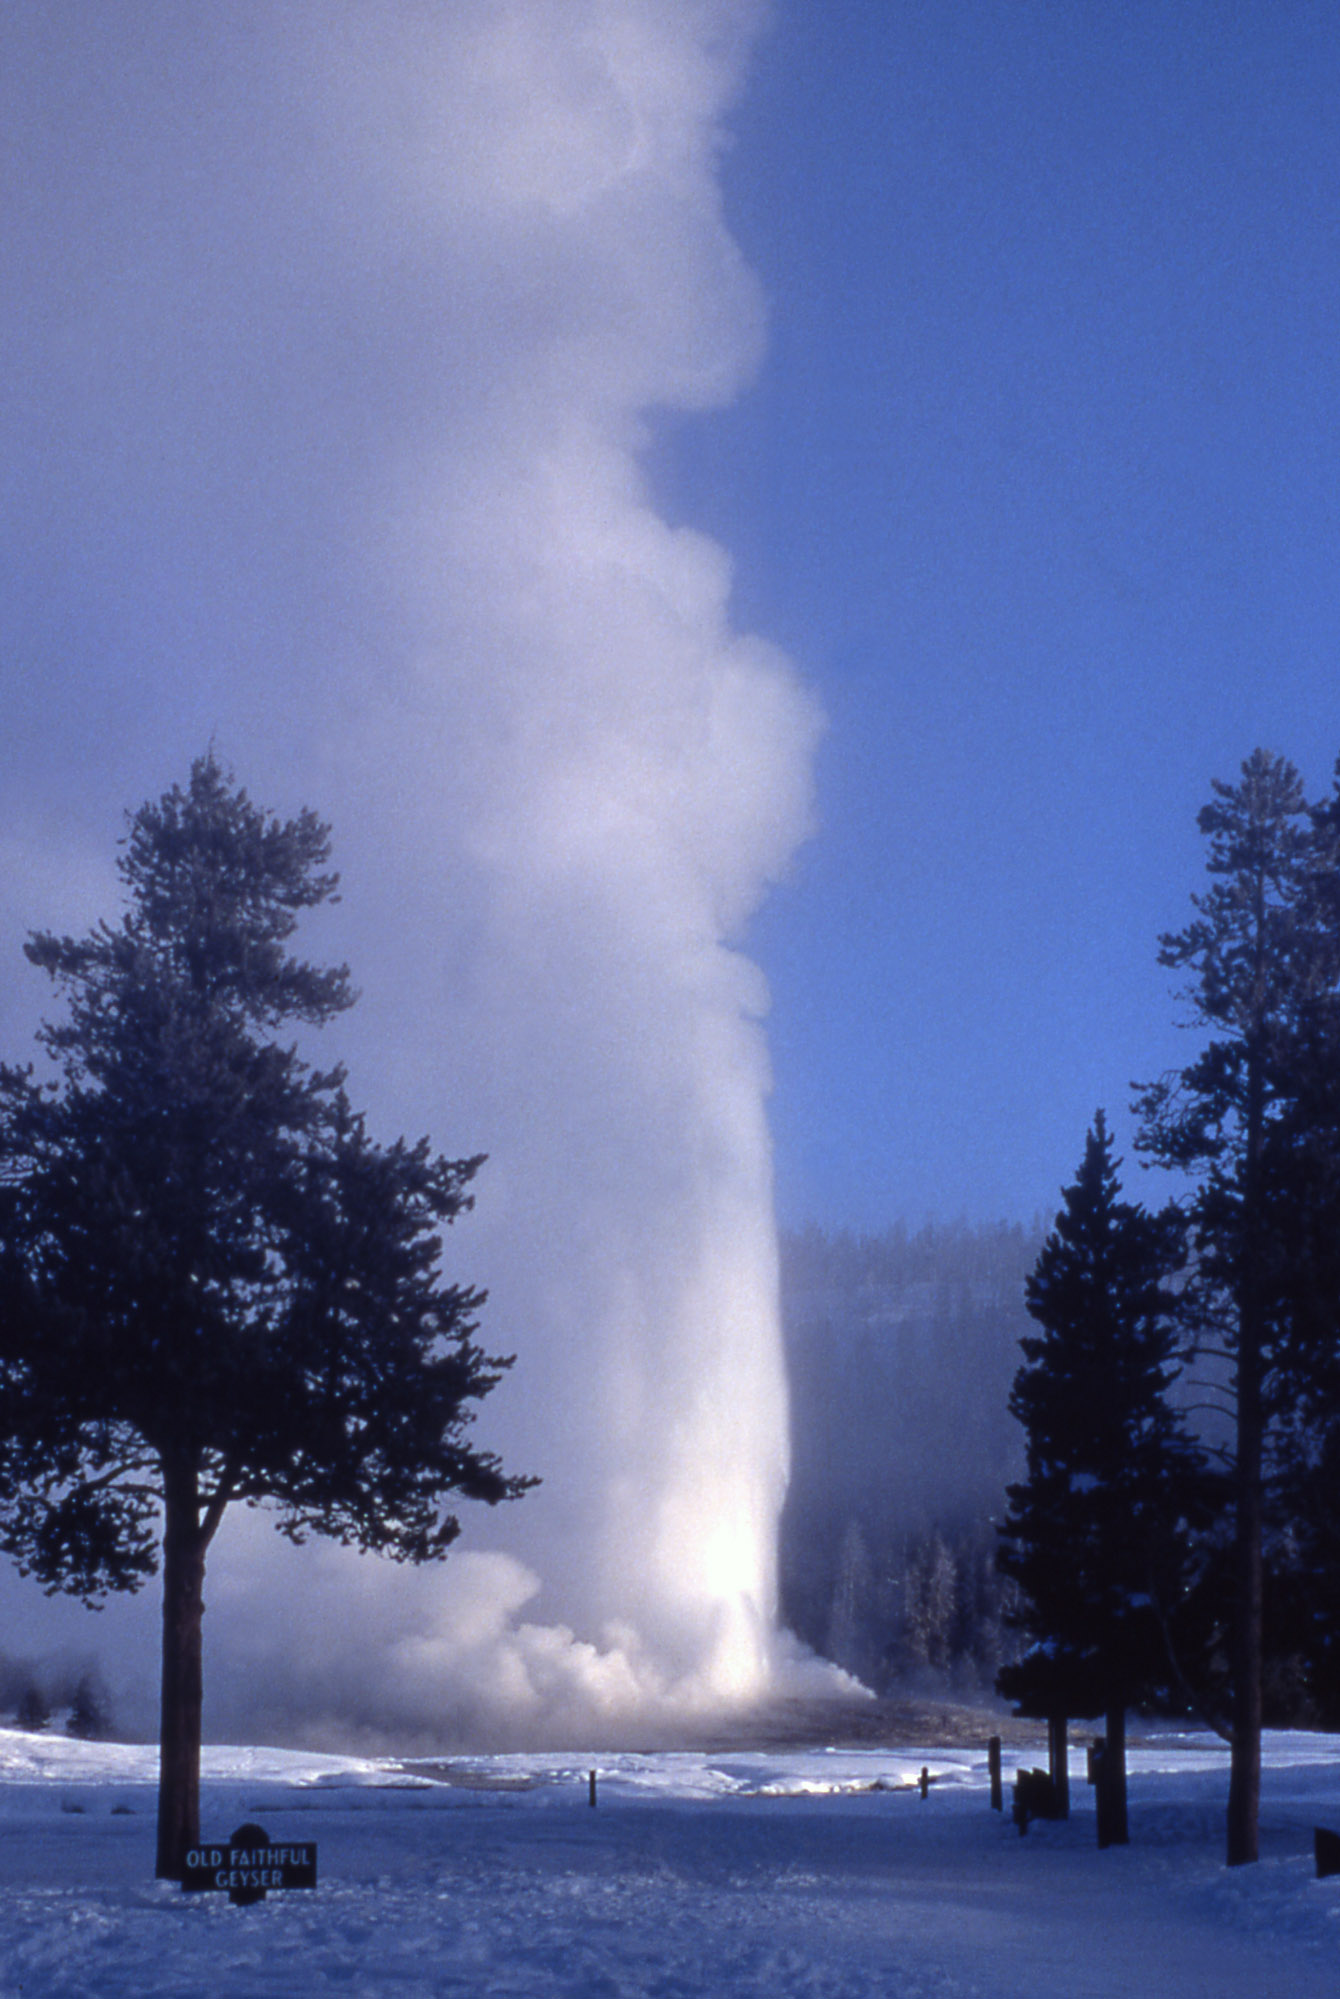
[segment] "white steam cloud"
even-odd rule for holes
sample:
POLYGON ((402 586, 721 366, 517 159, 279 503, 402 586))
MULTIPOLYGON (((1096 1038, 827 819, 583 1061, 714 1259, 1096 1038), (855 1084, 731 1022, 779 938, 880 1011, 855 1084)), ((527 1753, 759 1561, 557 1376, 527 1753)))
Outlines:
MULTIPOLYGON (((477 1208, 450 1243, 463 1277, 488 1284, 485 1343, 518 1351, 516 1370, 480 1412, 479 1436, 544 1486, 499 1514, 469 1513, 464 1547, 440 1573, 415 1575, 320 1548, 279 1552, 252 1519, 226 1529, 212 1563, 206 1670, 213 1718, 333 1731, 354 1721, 420 1735, 535 1740, 720 1710, 777 1684, 775 1537, 787 1471, 760 973, 738 949, 742 927, 807 830, 815 708, 777 652, 731 626, 729 561, 713 542, 658 515, 642 466, 649 417, 726 401, 745 384, 760 352, 760 300, 721 217, 717 151, 759 10, 747 0, 411 0, 313 10, 224 5, 203 67, 174 9, 147 8, 150 42, 105 49, 91 87, 122 191, 113 207, 140 260, 170 389, 115 369, 105 407, 124 410, 141 537, 199 473, 200 517, 183 552, 219 613, 194 700, 172 692, 185 768, 203 711, 257 797, 300 795, 333 817, 348 899, 330 933, 365 988, 350 1059, 355 1096, 449 1151, 488 1151, 477 1208), (181 194, 183 90, 205 93, 213 171, 181 194), (246 580, 219 584, 219 538, 253 560, 246 580), (150 182, 169 211, 154 227, 125 219, 150 182), (247 652, 268 621, 280 664, 261 677, 247 652)), ((133 317, 116 282, 97 298, 104 337, 125 344, 133 317)), ((166 686, 170 648, 154 629, 144 672, 166 686)))

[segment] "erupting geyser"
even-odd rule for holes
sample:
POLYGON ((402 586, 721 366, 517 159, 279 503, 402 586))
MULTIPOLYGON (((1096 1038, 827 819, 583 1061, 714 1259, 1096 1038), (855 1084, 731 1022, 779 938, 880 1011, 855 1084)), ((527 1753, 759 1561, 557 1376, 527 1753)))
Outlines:
POLYGON ((730 624, 728 559, 715 544, 659 515, 641 462, 657 412, 705 409, 738 393, 759 357, 760 301, 721 216, 716 154, 759 8, 749 0, 460 0, 448 7, 352 1, 307 13, 242 3, 189 27, 162 11, 161 73, 147 82, 125 46, 98 54, 136 173, 148 147, 159 204, 181 199, 180 230, 137 241, 139 289, 188 343, 220 341, 255 428, 259 485, 245 451, 208 455, 209 404, 164 391, 158 432, 235 482, 229 533, 247 535, 253 501, 317 524, 285 557, 317 610, 287 606, 290 665, 259 694, 233 662, 254 641, 225 590, 209 704, 220 747, 260 799, 299 794, 332 819, 347 893, 339 939, 365 995, 344 1039, 360 1099, 448 1151, 487 1151, 477 1205, 449 1245, 461 1276, 489 1287, 484 1340, 519 1359, 480 1415, 481 1439, 544 1485, 500 1514, 475 1513, 444 1571, 411 1575, 311 1544, 297 1556, 254 1519, 226 1529, 211 1565, 207 1724, 369 1724, 530 1740, 710 1711, 757 1697, 777 1674, 775 1554, 787 1458, 787 1407, 778 1327, 761 975, 737 947, 746 921, 807 830, 816 710, 783 658, 730 624), (181 93, 204 92, 211 143, 233 143, 233 181, 180 173, 181 93), (212 334, 209 298, 227 280, 228 316, 212 334), (188 216, 181 185, 207 191, 188 216))
MULTIPOLYGON (((418 979, 415 1004, 438 1030, 415 1078, 490 1158, 456 1252, 490 1288, 489 1326, 520 1358, 482 1420, 510 1464, 540 1473, 542 1489, 502 1517, 471 1518, 467 1546, 505 1548, 541 1580, 520 1639, 511 1621, 497 1632, 513 1702, 594 1701, 599 1714, 677 1712, 755 1698, 775 1672, 776 1534, 787 1469, 787 1406, 778 1326, 760 973, 730 943, 806 831, 816 712, 783 658, 730 628, 728 561, 715 544, 657 517, 638 464, 644 411, 704 406, 735 393, 758 354, 756 291, 721 220, 714 157, 751 7, 629 3, 566 8, 467 9, 471 25, 447 31, 449 116, 425 83, 418 107, 453 144, 424 155, 416 195, 499 318, 483 413, 418 462, 418 503, 398 533, 397 582, 416 614, 415 676, 383 746, 424 843, 443 860, 445 894, 423 893, 414 935, 454 933, 448 977, 418 979)), ((460 1663, 453 1606, 471 1566, 457 1556, 408 1641, 413 1680, 449 1709, 460 1663)))

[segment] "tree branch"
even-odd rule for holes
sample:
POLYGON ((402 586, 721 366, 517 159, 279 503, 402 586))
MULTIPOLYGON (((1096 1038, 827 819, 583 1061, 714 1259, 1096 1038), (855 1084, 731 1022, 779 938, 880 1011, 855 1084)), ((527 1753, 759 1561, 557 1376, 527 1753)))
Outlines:
POLYGON ((236 1470, 232 1467, 225 1467, 213 1492, 204 1498, 204 1514, 199 1531, 202 1548, 208 1548, 217 1531, 227 1507, 236 1495, 236 1470))

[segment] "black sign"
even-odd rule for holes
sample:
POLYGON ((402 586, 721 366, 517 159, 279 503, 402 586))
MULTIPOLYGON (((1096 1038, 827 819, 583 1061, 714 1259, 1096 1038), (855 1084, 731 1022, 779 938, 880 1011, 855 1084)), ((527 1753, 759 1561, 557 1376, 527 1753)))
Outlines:
POLYGON ((226 1891, 234 1903, 247 1904, 262 1900, 270 1889, 316 1888, 317 1882, 317 1849, 314 1842, 292 1843, 272 1842, 263 1827, 249 1823, 238 1828, 228 1841, 201 1845, 187 1850, 181 1882, 186 1891, 226 1891))

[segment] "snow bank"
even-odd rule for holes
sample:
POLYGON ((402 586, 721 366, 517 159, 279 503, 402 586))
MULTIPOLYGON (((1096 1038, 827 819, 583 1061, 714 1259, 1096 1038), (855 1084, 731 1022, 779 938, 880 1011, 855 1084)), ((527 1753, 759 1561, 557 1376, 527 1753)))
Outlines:
POLYGON ((154 1751, 0 1731, 0 1880, 7 1919, 0 1951, 0 1999, 16 1995, 324 1995, 645 1995, 754 1994, 811 1999, 903 1999, 1128 1999, 1320 1999, 1340 1986, 1340 1882, 1313 1879, 1311 1825, 1340 1822, 1340 1744, 1328 1737, 1273 1737, 1268 1745, 1262 1864, 1230 1873, 1220 1861, 1226 1756, 1211 1738, 1166 1735, 1132 1751, 1132 1847, 1098 1854, 1086 1788, 1068 1826, 1035 1826, 1025 1839, 988 1807, 985 1751, 924 1749, 574 1756, 519 1755, 411 1763, 244 1748, 206 1751, 203 1832, 212 1838, 251 1818, 277 1839, 318 1841, 321 1886, 244 1910, 152 1880, 154 1751), (916 1785, 923 1762, 935 1780, 924 1803, 916 1785), (598 1769, 598 1808, 588 1805, 589 1768, 598 1769))

